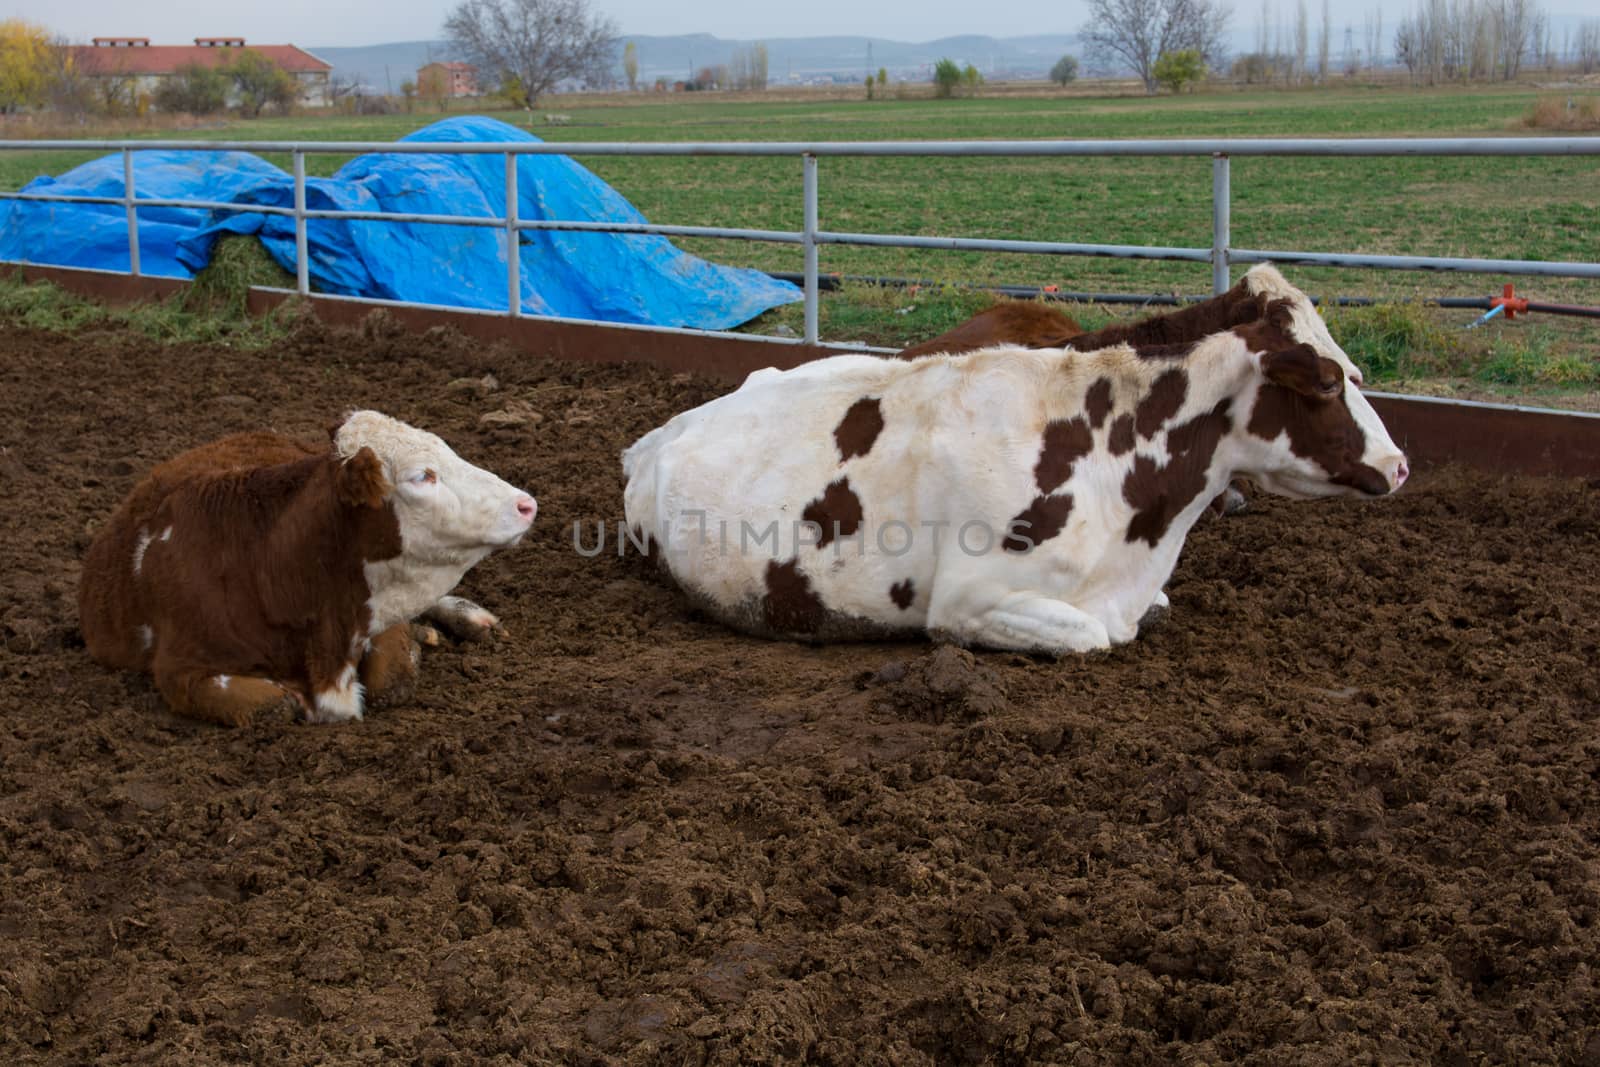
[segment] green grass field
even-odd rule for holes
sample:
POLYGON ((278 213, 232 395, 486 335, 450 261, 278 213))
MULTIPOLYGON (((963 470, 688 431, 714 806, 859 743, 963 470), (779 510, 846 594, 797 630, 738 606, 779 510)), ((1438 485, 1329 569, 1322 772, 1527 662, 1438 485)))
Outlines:
MULTIPOLYGON (((726 99, 711 95, 548 98, 571 122, 558 127, 520 111, 500 115, 552 141, 780 141, 1317 136, 1500 136, 1537 133, 1520 125, 1540 94, 1529 86, 1463 89, 1352 88, 1315 91, 1214 92, 1175 97, 1065 95, 980 97, 954 100, 726 99)), ((1585 261, 1600 259, 1600 156, 1560 158, 1235 159, 1232 168, 1232 236, 1235 247, 1585 261)), ((821 225, 839 231, 1199 247, 1211 244, 1210 159, 822 159, 819 170, 821 225)), ((658 159, 577 156, 657 223, 797 230, 801 224, 799 160, 720 157, 658 159)), ((820 266, 829 273, 926 279, 943 284, 1040 284, 1065 290, 1205 293, 1210 285, 1209 265, 824 246, 820 266)), ((440 117, 418 113, 374 118, 300 117, 237 121, 194 131, 154 131, 144 136, 247 140, 393 140, 440 117)), ((1498 276, 1290 268, 1291 278, 1313 293, 1373 295, 1389 301, 1433 295, 1487 295, 1508 279, 1498 276)), ((692 239, 681 246, 718 261, 783 272, 802 269, 797 246, 692 239)), ((15 189, 39 173, 58 173, 93 154, 0 152, 0 188, 15 189)), ((1519 290, 1541 299, 1600 305, 1600 282, 1518 279, 1519 290)), ((856 328, 848 313, 823 335, 888 341, 918 330, 920 315, 909 313, 887 328, 856 328)), ((1592 331, 1571 323, 1551 323, 1542 346, 1595 355, 1592 331)), ((345 159, 318 155, 308 160, 310 174, 331 174, 345 159)), ((788 310, 770 317, 774 323, 798 317, 788 310)))

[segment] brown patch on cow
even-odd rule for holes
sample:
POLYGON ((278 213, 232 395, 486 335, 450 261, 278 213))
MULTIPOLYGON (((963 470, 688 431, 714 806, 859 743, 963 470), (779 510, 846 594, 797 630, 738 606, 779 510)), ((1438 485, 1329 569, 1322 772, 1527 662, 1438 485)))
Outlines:
POLYGON ((1133 348, 1137 358, 1148 362, 1180 361, 1188 358, 1198 346, 1198 342, 1185 342, 1179 343, 1152 345, 1143 345, 1133 348))
POLYGON ((363 447, 341 465, 338 481, 339 498, 345 503, 355 507, 377 508, 382 506, 392 489, 385 476, 382 464, 370 448, 363 447))
POLYGON ((823 621, 826 612, 821 601, 812 590, 808 578, 798 570, 798 558, 782 564, 769 560, 765 576, 766 592, 762 601, 763 618, 767 626, 774 631, 789 633, 816 633, 823 621))
POLYGON ((1059 348, 1065 346, 1083 333, 1081 326, 1069 316, 1055 308, 1034 301, 1008 301, 983 310, 958 326, 930 340, 900 351, 899 358, 910 359, 938 353, 958 354, 1003 344, 1012 344, 1031 349, 1059 348))
POLYGON ((1041 494, 1049 494, 1069 479, 1076 461, 1093 450, 1093 440, 1091 426, 1080 417, 1069 420, 1052 420, 1045 427, 1040 456, 1035 468, 1035 480, 1041 494))
POLYGON ((910 608, 915 598, 914 582, 910 579, 906 579, 891 585, 889 592, 890 599, 902 611, 910 608))
POLYGON ((1293 302, 1287 298, 1269 299, 1260 296, 1261 311, 1255 319, 1232 327, 1231 332, 1240 337, 1251 352, 1276 352, 1295 347, 1296 343, 1291 334, 1293 319, 1293 302))
POLYGON ((1024 554, 1060 533, 1072 511, 1074 499, 1071 494, 1042 495, 1035 498, 1029 506, 1012 519, 1002 544, 1004 551, 1024 554))
POLYGON ((1154 316, 1132 323, 1109 325, 1101 329, 1083 333, 1071 339, 1070 346, 1079 351, 1087 352, 1119 344, 1131 344, 1144 358, 1158 358, 1162 346, 1190 344, 1213 334, 1255 321, 1263 311, 1264 299, 1249 292, 1246 281, 1242 280, 1224 294, 1165 314, 1154 316))
POLYGON ((1271 352, 1261 360, 1266 380, 1260 388, 1246 431, 1269 442, 1286 433, 1292 453, 1321 465, 1333 484, 1352 487, 1370 495, 1384 495, 1390 491, 1386 476, 1361 460, 1366 448, 1365 434, 1355 421, 1344 398, 1344 373, 1337 363, 1317 355, 1308 345, 1298 345, 1280 352, 1271 352))
POLYGON ((1108 446, 1112 455, 1121 456, 1132 450, 1136 442, 1134 427, 1134 417, 1130 414, 1124 414, 1113 420, 1108 437, 1108 446))
POLYGON ((865 397, 853 403, 835 429, 834 436, 843 462, 857 456, 867 455, 885 425, 881 410, 880 400, 875 397, 865 397))
POLYGON ((1108 379, 1100 378, 1091 385, 1086 394, 1085 401, 1085 411, 1092 429, 1099 430, 1112 410, 1113 404, 1112 382, 1108 379))
POLYGON ((821 548, 832 542, 836 537, 854 535, 860 528, 863 517, 861 502, 849 485, 849 479, 845 478, 829 483, 822 496, 808 503, 802 514, 803 521, 815 524, 821 531, 816 547, 821 548))
POLYGON ((1135 426, 1140 436, 1149 439, 1168 421, 1177 414, 1187 396, 1188 386, 1188 374, 1183 368, 1174 368, 1163 373, 1154 381, 1148 394, 1140 400, 1135 411, 1135 426))
POLYGON ((1232 429, 1231 400, 1224 398, 1213 410, 1168 430, 1167 443, 1170 459, 1162 466, 1151 457, 1139 455, 1123 482, 1123 498, 1135 512, 1124 537, 1128 543, 1143 539, 1153 548, 1159 543, 1178 514, 1207 488, 1209 468, 1221 439, 1232 429))

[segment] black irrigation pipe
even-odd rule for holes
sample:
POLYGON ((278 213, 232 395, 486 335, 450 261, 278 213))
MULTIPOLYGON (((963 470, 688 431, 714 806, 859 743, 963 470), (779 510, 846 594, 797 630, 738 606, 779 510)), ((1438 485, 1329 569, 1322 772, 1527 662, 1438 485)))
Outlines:
MULTIPOLYGON (((819 290, 836 291, 846 282, 901 288, 939 288, 950 287, 980 290, 1016 298, 1068 302, 1143 305, 1178 305, 1202 302, 1211 296, 1184 296, 1172 294, 1149 294, 1145 295, 1062 291, 1052 287, 958 283, 952 286, 940 282, 891 277, 845 276, 831 274, 818 276, 819 290)), ((1340 296, 1332 300, 1338 306, 1371 306, 1383 303, 1417 303, 1444 308, 1483 310, 1492 309, 1501 297, 1436 297, 1408 298, 1398 301, 1385 301, 1363 296, 1340 296)), ((1585 317, 1600 318, 1600 308, 1529 301, 1519 301, 1515 309, 1585 317)), ((792 272, 768 272, 771 277, 804 285, 804 275, 792 272)), ((1312 296, 1313 304, 1323 303, 1321 298, 1312 296)))

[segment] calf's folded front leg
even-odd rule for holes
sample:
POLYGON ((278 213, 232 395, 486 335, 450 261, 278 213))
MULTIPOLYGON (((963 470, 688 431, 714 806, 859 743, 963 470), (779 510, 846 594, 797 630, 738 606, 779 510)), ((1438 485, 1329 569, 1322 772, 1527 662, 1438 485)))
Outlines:
POLYGON ((446 595, 424 612, 422 617, 457 640, 466 641, 481 640, 500 627, 499 619, 495 615, 468 599, 451 595, 446 595))
POLYGON ((152 675, 158 689, 174 712, 187 717, 233 726, 251 726, 259 717, 283 715, 296 716, 303 710, 309 712, 304 697, 292 687, 265 677, 219 674, 157 661, 152 667, 152 675))
POLYGON ((359 674, 368 707, 385 707, 405 702, 413 695, 419 671, 421 656, 421 647, 412 637, 410 624, 398 624, 373 637, 361 662, 359 674))

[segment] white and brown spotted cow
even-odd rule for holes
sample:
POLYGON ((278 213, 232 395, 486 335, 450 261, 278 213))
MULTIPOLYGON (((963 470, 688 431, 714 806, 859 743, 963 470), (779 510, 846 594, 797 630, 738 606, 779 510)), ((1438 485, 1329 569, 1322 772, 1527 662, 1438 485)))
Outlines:
POLYGON ((855 355, 824 359, 786 372, 756 371, 738 390, 678 416, 624 453, 626 517, 690 596, 724 621, 750 632, 820 640, 928 630, 970 645, 1057 653, 1098 649, 1133 639, 1146 612, 1167 602, 1162 592, 1190 527, 1232 476, 1247 475, 1267 490, 1294 498, 1384 495, 1408 476, 1404 457, 1350 378, 1348 363, 1323 354, 1325 340, 1290 308, 1190 344, 1135 347, 1120 343, 1091 352, 1004 347, 904 362, 855 355))
POLYGON ((188 451, 156 467, 125 499, 87 552, 79 588, 80 623, 89 653, 106 666, 149 672, 169 705, 180 714, 228 724, 248 724, 259 711, 298 706, 313 723, 360 719, 367 698, 396 695, 410 687, 419 657, 407 623, 424 612, 440 611, 458 628, 491 625, 495 619, 468 601, 446 596, 468 569, 496 549, 516 544, 529 529, 537 509, 532 497, 460 458, 440 438, 373 411, 349 413, 331 433, 332 446, 313 447, 266 431, 234 435, 188 451))

